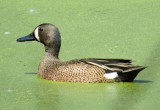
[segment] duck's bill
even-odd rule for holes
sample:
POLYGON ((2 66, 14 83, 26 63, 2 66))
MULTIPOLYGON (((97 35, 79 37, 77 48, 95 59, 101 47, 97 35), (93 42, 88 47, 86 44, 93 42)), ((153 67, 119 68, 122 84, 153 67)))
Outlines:
POLYGON ((34 36, 31 34, 26 36, 16 39, 18 40, 15 41, 19 42, 32 41, 36 40, 34 36))

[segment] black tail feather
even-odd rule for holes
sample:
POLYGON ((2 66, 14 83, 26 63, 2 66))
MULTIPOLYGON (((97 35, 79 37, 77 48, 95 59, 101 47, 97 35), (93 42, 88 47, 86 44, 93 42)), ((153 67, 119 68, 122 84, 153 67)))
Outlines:
POLYGON ((142 68, 138 68, 134 70, 125 72, 124 73, 120 72, 118 73, 119 77, 119 80, 123 82, 133 82, 133 81, 138 74, 138 73, 144 69, 146 68, 144 67, 140 67, 142 68))

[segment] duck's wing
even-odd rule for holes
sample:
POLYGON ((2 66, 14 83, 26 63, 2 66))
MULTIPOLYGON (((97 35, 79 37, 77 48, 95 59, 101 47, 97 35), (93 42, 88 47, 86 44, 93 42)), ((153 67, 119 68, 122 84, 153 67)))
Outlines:
POLYGON ((104 69, 105 71, 105 75, 103 75, 107 77, 107 78, 109 77, 118 76, 118 78, 120 81, 127 82, 132 82, 139 72, 146 68, 147 67, 141 66, 136 66, 132 65, 132 61, 127 59, 128 60, 124 59, 99 59, 92 58, 88 59, 81 59, 82 62, 93 65, 97 66, 104 69))
POLYGON ((114 71, 112 72, 118 71, 116 72, 121 71, 125 71, 134 67, 136 67, 131 64, 132 62, 133 61, 126 59, 102 59, 91 58, 87 59, 81 59, 80 61, 90 64, 100 67, 106 70, 107 71, 114 71))
POLYGON ((81 63, 91 65, 93 65, 103 69, 104 71, 105 69, 104 77, 109 78, 107 79, 111 79, 118 78, 119 81, 128 82, 132 82, 139 72, 141 71, 145 68, 147 67, 141 66, 135 66, 133 65, 131 60, 125 59, 101 59, 91 58, 87 58, 89 59, 85 59, 73 60, 67 63, 70 64, 74 64, 81 63))
POLYGON ((142 68, 146 68, 142 66, 135 66, 133 65, 131 60, 127 59, 103 59, 91 58, 88 58, 84 59, 80 59, 72 60, 66 63, 70 64, 68 63, 72 64, 70 63, 74 64, 72 63, 81 63, 81 62, 92 65, 97 66, 104 69, 109 72, 120 72, 118 71, 125 72, 132 71, 136 69, 142 68))

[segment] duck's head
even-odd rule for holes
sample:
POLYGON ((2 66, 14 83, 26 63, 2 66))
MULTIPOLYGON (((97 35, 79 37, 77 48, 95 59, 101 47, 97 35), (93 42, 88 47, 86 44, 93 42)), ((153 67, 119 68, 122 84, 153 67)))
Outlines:
POLYGON ((48 23, 45 23, 41 24, 34 29, 33 32, 28 35, 17 39, 17 42, 32 41, 37 41, 42 43, 42 45, 43 43, 45 47, 45 51, 51 53, 58 58, 58 54, 60 49, 61 43, 61 38, 60 33, 57 27, 52 24, 48 23))

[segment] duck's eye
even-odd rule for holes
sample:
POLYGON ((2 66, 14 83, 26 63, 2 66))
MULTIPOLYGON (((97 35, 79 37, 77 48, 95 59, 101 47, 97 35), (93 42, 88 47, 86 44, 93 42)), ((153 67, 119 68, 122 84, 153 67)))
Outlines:
POLYGON ((42 28, 38 28, 40 29, 38 30, 42 32, 44 30, 42 28))

